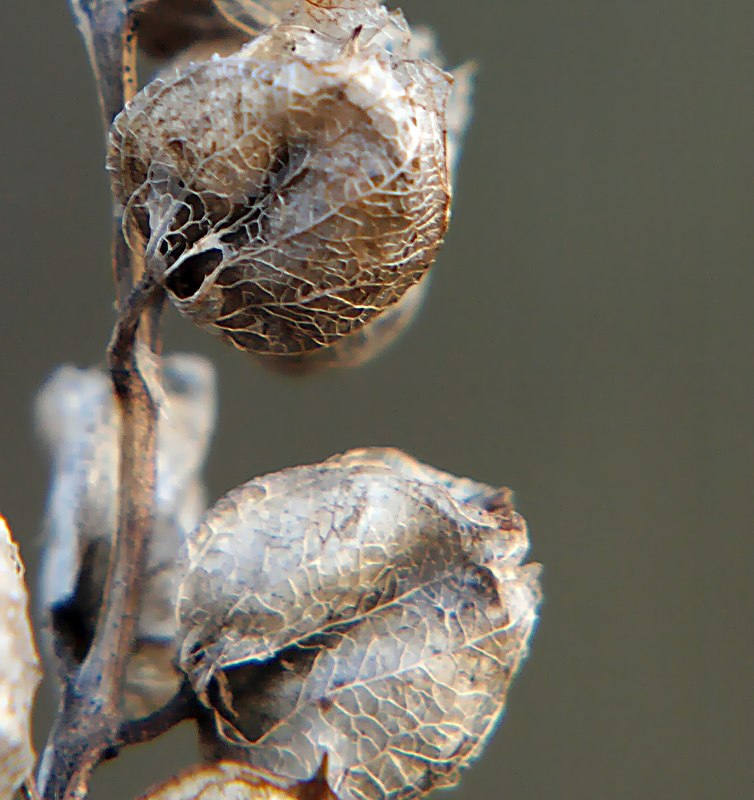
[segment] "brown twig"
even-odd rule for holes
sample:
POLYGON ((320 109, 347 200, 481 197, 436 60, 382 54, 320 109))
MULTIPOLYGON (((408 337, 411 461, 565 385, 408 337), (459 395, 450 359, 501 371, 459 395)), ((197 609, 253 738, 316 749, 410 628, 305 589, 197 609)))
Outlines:
POLYGON ((69 0, 74 19, 85 44, 96 85, 104 129, 106 134, 114 117, 121 110, 136 88, 134 26, 133 12, 138 4, 125 0, 69 0))
MULTIPOLYGON (((188 685, 184 685, 164 706, 148 716, 141 719, 125 721, 120 727, 117 736, 118 748, 130 745, 146 743, 158 737, 185 720, 194 718, 196 714, 196 698, 188 685)), ((114 756, 117 751, 107 756, 114 756)))
MULTIPOLYGON (((149 277, 143 277, 143 256, 127 249, 119 219, 115 220, 113 258, 118 315, 108 352, 108 361, 121 418, 118 512, 117 529, 111 549, 109 569, 100 614, 91 646, 80 668, 68 675, 60 708, 40 763, 38 782, 45 800, 69 800, 86 797, 89 778, 95 765, 135 739, 137 729, 142 741, 159 734, 168 723, 175 724, 179 708, 176 700, 141 728, 131 728, 123 719, 121 708, 126 664, 134 634, 140 597, 139 588, 154 520, 156 407, 136 358, 136 339, 145 340, 153 350, 159 349, 158 320, 162 291, 149 277)), ((103 124, 107 132, 112 120, 136 90, 134 11, 144 3, 130 0, 71 0, 72 12, 85 43, 97 85, 103 124)))
MULTIPOLYGON (((145 4, 145 0, 69 0, 74 19, 84 42, 95 79, 103 127, 106 136, 114 118, 138 90, 136 63, 136 12, 145 4)), ((113 232, 113 262, 117 305, 121 308, 133 287, 134 279, 133 256, 128 250, 122 235, 120 217, 115 215, 113 232)))
POLYGON ((111 551, 110 567, 102 607, 91 647, 79 670, 69 678, 58 715, 42 759, 39 778, 45 800, 85 798, 90 772, 106 755, 121 746, 118 737, 123 724, 121 704, 126 662, 134 634, 139 601, 139 586, 154 518, 156 408, 136 359, 136 336, 141 317, 159 296, 161 289, 147 276, 139 282, 120 312, 107 354, 115 393, 121 414, 118 527, 111 551))

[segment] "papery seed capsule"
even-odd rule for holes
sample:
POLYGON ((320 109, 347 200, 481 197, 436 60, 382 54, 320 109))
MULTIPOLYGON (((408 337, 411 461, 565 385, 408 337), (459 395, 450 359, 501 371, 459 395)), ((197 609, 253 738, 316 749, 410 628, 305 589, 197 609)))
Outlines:
POLYGON ((289 375, 307 375, 330 367, 355 367, 364 364, 390 347, 393 343, 412 322, 423 303, 430 281, 430 276, 426 276, 422 281, 410 287, 398 301, 364 325, 348 335, 341 338, 333 345, 323 348, 294 355, 267 355, 263 360, 264 365, 272 370, 289 375))
POLYGON ((339 800, 412 800, 434 788, 455 784, 461 771, 478 757, 502 715, 511 681, 525 659, 536 622, 540 597, 539 565, 525 563, 529 540, 525 521, 514 509, 510 491, 445 473, 393 449, 372 448, 351 451, 318 464, 296 467, 256 478, 221 497, 188 537, 189 565, 179 590, 180 666, 217 725, 202 732, 206 758, 233 758, 272 772, 290 782, 312 780, 320 771, 339 800))
POLYGON ((376 1, 333 3, 301 2, 280 22, 236 54, 187 67, 170 78, 157 78, 131 102, 113 124, 108 162, 116 195, 123 205, 127 235, 144 237, 148 264, 179 311, 248 352, 293 356, 333 345, 397 302, 428 271, 447 226, 450 196, 444 112, 451 77, 427 61, 407 57, 410 35, 401 15, 389 13, 376 1))
POLYGON ((259 770, 245 764, 227 761, 192 767, 159 786, 154 787, 138 800, 221 800, 225 798, 235 800, 337 800, 322 780, 303 783, 292 783, 263 770, 259 770))
POLYGON ((24 568, 17 549, 4 518, 0 515, 0 646, 2 650, 2 668, 0 672, 0 798, 12 798, 24 779, 31 773, 35 759, 31 735, 31 721, 32 705, 41 676, 41 672, 28 611, 28 597, 24 577, 24 568))

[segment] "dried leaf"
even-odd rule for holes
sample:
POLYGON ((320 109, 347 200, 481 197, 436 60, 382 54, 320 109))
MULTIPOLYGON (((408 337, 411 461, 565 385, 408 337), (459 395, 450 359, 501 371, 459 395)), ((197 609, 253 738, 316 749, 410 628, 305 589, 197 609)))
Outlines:
MULTIPOLYGON (((53 471, 46 521, 40 599, 55 637, 58 654, 77 663, 83 659, 91 639, 105 581, 110 545, 116 526, 117 463, 119 419, 112 397, 110 378, 101 371, 62 366, 48 380, 37 401, 37 422, 52 451, 53 471)), ((177 583, 184 567, 186 532, 195 526, 206 506, 203 487, 199 478, 215 419, 214 374, 209 362, 196 356, 172 355, 161 363, 161 385, 158 379, 159 364, 152 363, 150 381, 159 399, 157 474, 157 517, 148 559, 135 647, 128 666, 126 697, 130 716, 142 716, 163 704, 173 694, 179 678, 172 664, 174 638, 176 633, 175 598, 177 583)))
POLYGON ((41 672, 28 613, 28 599, 22 562, 5 520, 0 516, 0 650, 3 654, 3 666, 0 672, 0 798, 10 798, 33 768, 35 756, 31 740, 31 714, 32 704, 41 676, 41 672))
POLYGON ((108 161, 115 195, 123 205, 127 237, 145 237, 148 265, 179 310, 210 331, 253 353, 293 356, 333 345, 399 301, 428 271, 448 224, 450 193, 445 136, 445 106, 452 78, 433 65, 410 57, 410 33, 401 15, 387 12, 376 0, 341 0, 337 3, 300 2, 278 23, 234 55, 189 66, 173 76, 156 79, 127 106, 112 127, 108 161))
POLYGON ((225 800, 229 798, 236 800, 335 800, 326 787, 320 783, 312 784, 291 784, 270 773, 255 769, 246 764, 225 761, 209 766, 192 767, 158 787, 151 789, 138 800, 225 800))
POLYGON ((258 478, 229 493, 211 509, 189 539, 190 567, 180 590, 181 664, 203 701, 214 710, 220 738, 215 753, 243 759, 292 781, 312 778, 326 755, 328 783, 341 800, 411 797, 458 780, 458 770, 475 758, 502 714, 510 682, 526 654, 539 602, 539 567, 521 564, 529 547, 525 522, 512 508, 509 492, 428 468, 396 450, 355 450, 317 465, 295 468, 258 478))

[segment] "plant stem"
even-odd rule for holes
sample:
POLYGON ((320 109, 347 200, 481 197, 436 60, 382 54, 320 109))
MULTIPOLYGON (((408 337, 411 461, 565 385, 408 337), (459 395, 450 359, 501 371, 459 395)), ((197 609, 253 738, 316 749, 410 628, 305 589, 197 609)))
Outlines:
POLYGON ((134 20, 133 12, 144 3, 134 3, 129 0, 69 0, 72 13, 85 45, 96 84, 104 131, 108 131, 113 119, 136 91, 134 20))
MULTIPOLYGON (((143 573, 154 520, 155 449, 157 409, 137 359, 137 340, 146 341, 153 351, 159 350, 158 318, 163 293, 151 278, 143 277, 143 254, 129 251, 116 214, 113 241, 113 265, 118 315, 108 351, 108 361, 121 420, 117 530, 111 547, 109 568, 102 604, 92 644, 80 668, 67 676, 60 708, 40 762, 38 779, 44 800, 69 800, 86 797, 90 773, 103 758, 110 757, 136 735, 122 716, 121 708, 126 665, 134 636, 140 597, 140 578, 143 573)), ((137 89, 134 11, 143 3, 128 0, 70 0, 72 11, 87 50, 95 78, 105 134, 112 120, 137 89)), ((161 716, 142 729, 141 736, 158 735, 166 721, 177 719, 178 705, 169 705, 161 716)))
POLYGON ((154 739, 166 732, 181 722, 195 717, 196 711, 196 699, 188 685, 184 684, 180 690, 164 706, 145 718, 127 721, 122 724, 117 735, 118 747, 145 743, 154 739))
MULTIPOLYGON (((145 4, 143 0, 69 0, 72 13, 85 45, 96 84, 104 133, 106 137, 114 118, 134 95, 138 88, 136 61, 136 31, 135 12, 145 4)), ((113 263, 117 305, 120 309, 127 299, 140 270, 138 264, 133 264, 134 256, 129 252, 122 235, 120 215, 116 215, 113 224, 113 263)))
POLYGON ((156 408, 144 376, 137 363, 136 344, 140 320, 162 292, 150 277, 145 277, 139 282, 119 314, 108 351, 108 360, 116 398, 121 414, 118 527, 111 549, 110 563, 102 607, 91 647, 79 670, 70 677, 65 688, 60 709, 41 761, 39 780, 44 800, 71 800, 86 797, 88 781, 93 769, 107 754, 120 747, 118 736, 123 724, 121 705, 126 664, 134 634, 139 604, 139 590, 154 519, 156 408))

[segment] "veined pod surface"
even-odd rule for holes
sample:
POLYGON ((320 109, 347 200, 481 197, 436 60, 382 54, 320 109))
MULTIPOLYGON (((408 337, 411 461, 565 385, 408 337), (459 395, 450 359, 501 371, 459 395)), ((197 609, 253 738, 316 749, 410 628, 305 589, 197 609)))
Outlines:
MULTIPOLYGON (((268 356, 261 360, 264 365, 287 374, 304 375, 329 367, 356 367, 368 362, 388 349, 412 323, 421 309, 431 283, 431 272, 427 271, 421 280, 408 289, 398 301, 349 334, 338 339, 334 345, 294 355, 268 356)), ((447 155, 451 187, 455 186, 464 135, 471 116, 471 101, 475 64, 468 62, 450 72, 453 82, 446 108, 447 155)), ((414 28, 407 46, 407 57, 416 60, 424 60, 434 64, 443 64, 444 60, 432 31, 425 27, 414 28)))
POLYGON ((321 781, 293 784, 289 781, 282 781, 278 776, 253 768, 246 764, 226 761, 190 768, 162 784, 152 788, 137 800, 337 800, 321 781))
POLYGON ((430 62, 410 56, 410 33, 400 13, 389 13, 378 1, 299 2, 276 24, 233 55, 194 64, 152 82, 117 116, 111 132, 108 164, 116 196, 122 204, 127 238, 144 237, 148 264, 178 309, 206 329, 253 353, 295 356, 333 345, 397 302, 428 271, 448 224, 450 193, 445 109, 452 78, 430 62))
POLYGON ((293 468, 255 479, 224 496, 208 513, 189 539, 189 568, 179 592, 180 664, 205 704, 213 710, 218 732, 212 756, 243 760, 291 780, 311 780, 327 756, 327 782, 340 800, 408 798, 457 781, 459 770, 477 756, 502 715, 509 684, 526 655, 540 600, 538 565, 524 564, 528 543, 526 523, 513 509, 509 492, 425 466, 395 449, 354 450, 316 465, 293 468))
POLYGON ((28 594, 24 579, 24 569, 17 548, 4 518, 0 515, 0 650, 3 659, 0 674, 0 798, 13 798, 16 790, 33 769, 35 758, 31 734, 31 718, 33 701, 42 676, 28 612, 28 594))

